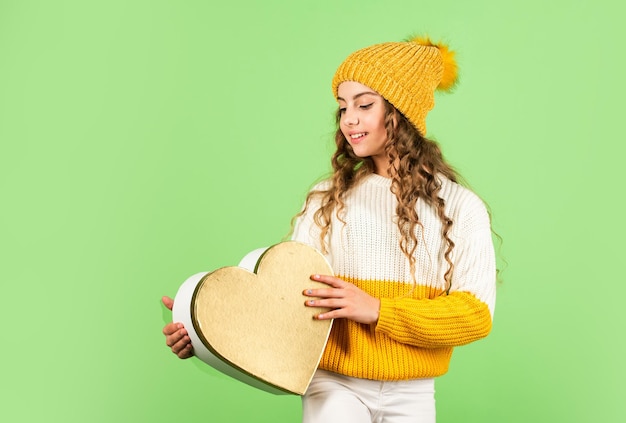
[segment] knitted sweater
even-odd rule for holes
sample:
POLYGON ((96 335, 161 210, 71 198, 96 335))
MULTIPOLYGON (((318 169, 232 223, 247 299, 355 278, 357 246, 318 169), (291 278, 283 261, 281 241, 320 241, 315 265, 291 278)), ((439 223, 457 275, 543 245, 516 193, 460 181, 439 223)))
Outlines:
MULTIPOLYGON (((351 190, 345 198, 345 225, 333 214, 330 233, 327 238, 329 248, 326 257, 338 277, 353 284, 381 301, 378 323, 366 325, 346 319, 335 319, 319 368, 350 376, 376 380, 401 380, 439 376, 447 371, 453 348, 485 337, 491 330, 495 298, 495 260, 488 215, 482 201, 471 191, 443 177, 439 196, 445 200, 445 213, 453 222, 450 238, 456 243, 451 256, 454 266, 450 293, 445 295, 444 275, 449 266, 443 257, 447 246, 442 237, 442 225, 434 209, 419 199, 416 207, 422 226, 417 228, 418 245, 416 252, 415 287, 410 274, 410 265, 399 247, 399 230, 395 221, 397 199, 391 191, 391 180, 372 173, 351 190)), ((304 215, 295 224, 293 239, 309 244, 321 250, 318 227, 312 218, 321 203, 314 197, 304 215)), ((325 180, 314 189, 322 189, 329 184, 325 180)))

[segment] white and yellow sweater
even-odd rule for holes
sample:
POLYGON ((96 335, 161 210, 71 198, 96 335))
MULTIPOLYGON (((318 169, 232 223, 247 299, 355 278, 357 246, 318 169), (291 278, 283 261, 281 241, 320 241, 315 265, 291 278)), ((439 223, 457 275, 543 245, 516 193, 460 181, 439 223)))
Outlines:
MULTIPOLYGON (((390 189, 392 180, 372 173, 351 190, 346 199, 345 226, 333 215, 327 258, 337 276, 355 285, 381 301, 380 315, 377 324, 366 325, 345 319, 335 319, 327 346, 320 363, 320 368, 350 376, 378 380, 401 380, 439 376, 447 371, 453 347, 483 338, 490 332, 495 302, 495 260, 488 214, 482 201, 471 191, 444 178, 439 196, 445 200, 445 214, 454 221, 450 238, 456 243, 451 257, 455 266, 449 295, 445 294, 444 274, 449 267, 443 257, 446 246, 441 234, 441 223, 434 210, 420 200, 417 205, 417 213, 424 228, 417 228, 419 244, 415 253, 417 286, 413 286, 408 260, 399 249, 399 231, 395 220, 397 199, 390 189)), ((319 229, 312 218, 319 205, 319 201, 314 199, 305 214, 298 219, 292 238, 320 249, 319 229)))

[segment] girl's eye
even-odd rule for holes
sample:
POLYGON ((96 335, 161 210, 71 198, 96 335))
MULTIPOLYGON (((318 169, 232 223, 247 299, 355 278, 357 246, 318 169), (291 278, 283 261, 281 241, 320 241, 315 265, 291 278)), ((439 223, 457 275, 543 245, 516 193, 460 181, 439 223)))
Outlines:
POLYGON ((344 108, 339 108, 339 112, 340 114, 344 114, 346 110, 345 106, 344 108))
POLYGON ((372 107, 373 103, 368 103, 370 104, 361 105, 360 108, 366 110, 372 107))

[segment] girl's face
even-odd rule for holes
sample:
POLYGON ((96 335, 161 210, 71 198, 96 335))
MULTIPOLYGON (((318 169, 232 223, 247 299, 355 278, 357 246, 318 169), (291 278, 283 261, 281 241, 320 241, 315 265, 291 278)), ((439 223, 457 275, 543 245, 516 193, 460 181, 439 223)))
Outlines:
POLYGON ((385 117, 385 108, 384 99, 372 89, 360 83, 352 81, 347 81, 340 84, 338 88, 338 98, 340 117, 340 129, 347 141, 351 146, 356 156, 361 157, 371 157, 374 163, 376 173, 387 177, 388 164, 389 159, 384 149, 387 138, 386 128, 384 123, 385 117))

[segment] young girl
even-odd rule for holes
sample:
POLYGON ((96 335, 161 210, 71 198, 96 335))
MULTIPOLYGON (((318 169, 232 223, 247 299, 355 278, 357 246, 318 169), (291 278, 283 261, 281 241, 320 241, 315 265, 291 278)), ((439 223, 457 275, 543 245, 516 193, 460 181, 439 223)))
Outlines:
MULTIPOLYGON (((319 319, 336 319, 318 369, 303 399, 303 423, 435 422, 434 378, 447 372, 453 348, 485 337, 491 330, 495 296, 495 261, 488 213, 482 201, 472 192, 458 184, 456 172, 445 162, 437 145, 426 138, 426 115, 434 105, 434 90, 451 88, 456 79, 455 55, 444 46, 434 44, 427 39, 413 39, 409 41, 374 45, 351 54, 339 67, 332 81, 332 88, 339 105, 335 140, 337 149, 332 158, 333 176, 319 184, 309 193, 303 211, 297 215, 292 239, 312 245, 325 254, 337 276, 313 275, 312 279, 328 284, 328 288, 305 290, 305 306, 331 308, 329 312, 317 315, 319 319)), ((189 339, 182 325, 171 323, 164 328, 167 344, 181 359, 193 355, 189 339)), ((165 297, 163 302, 171 308, 171 299, 165 297)))

